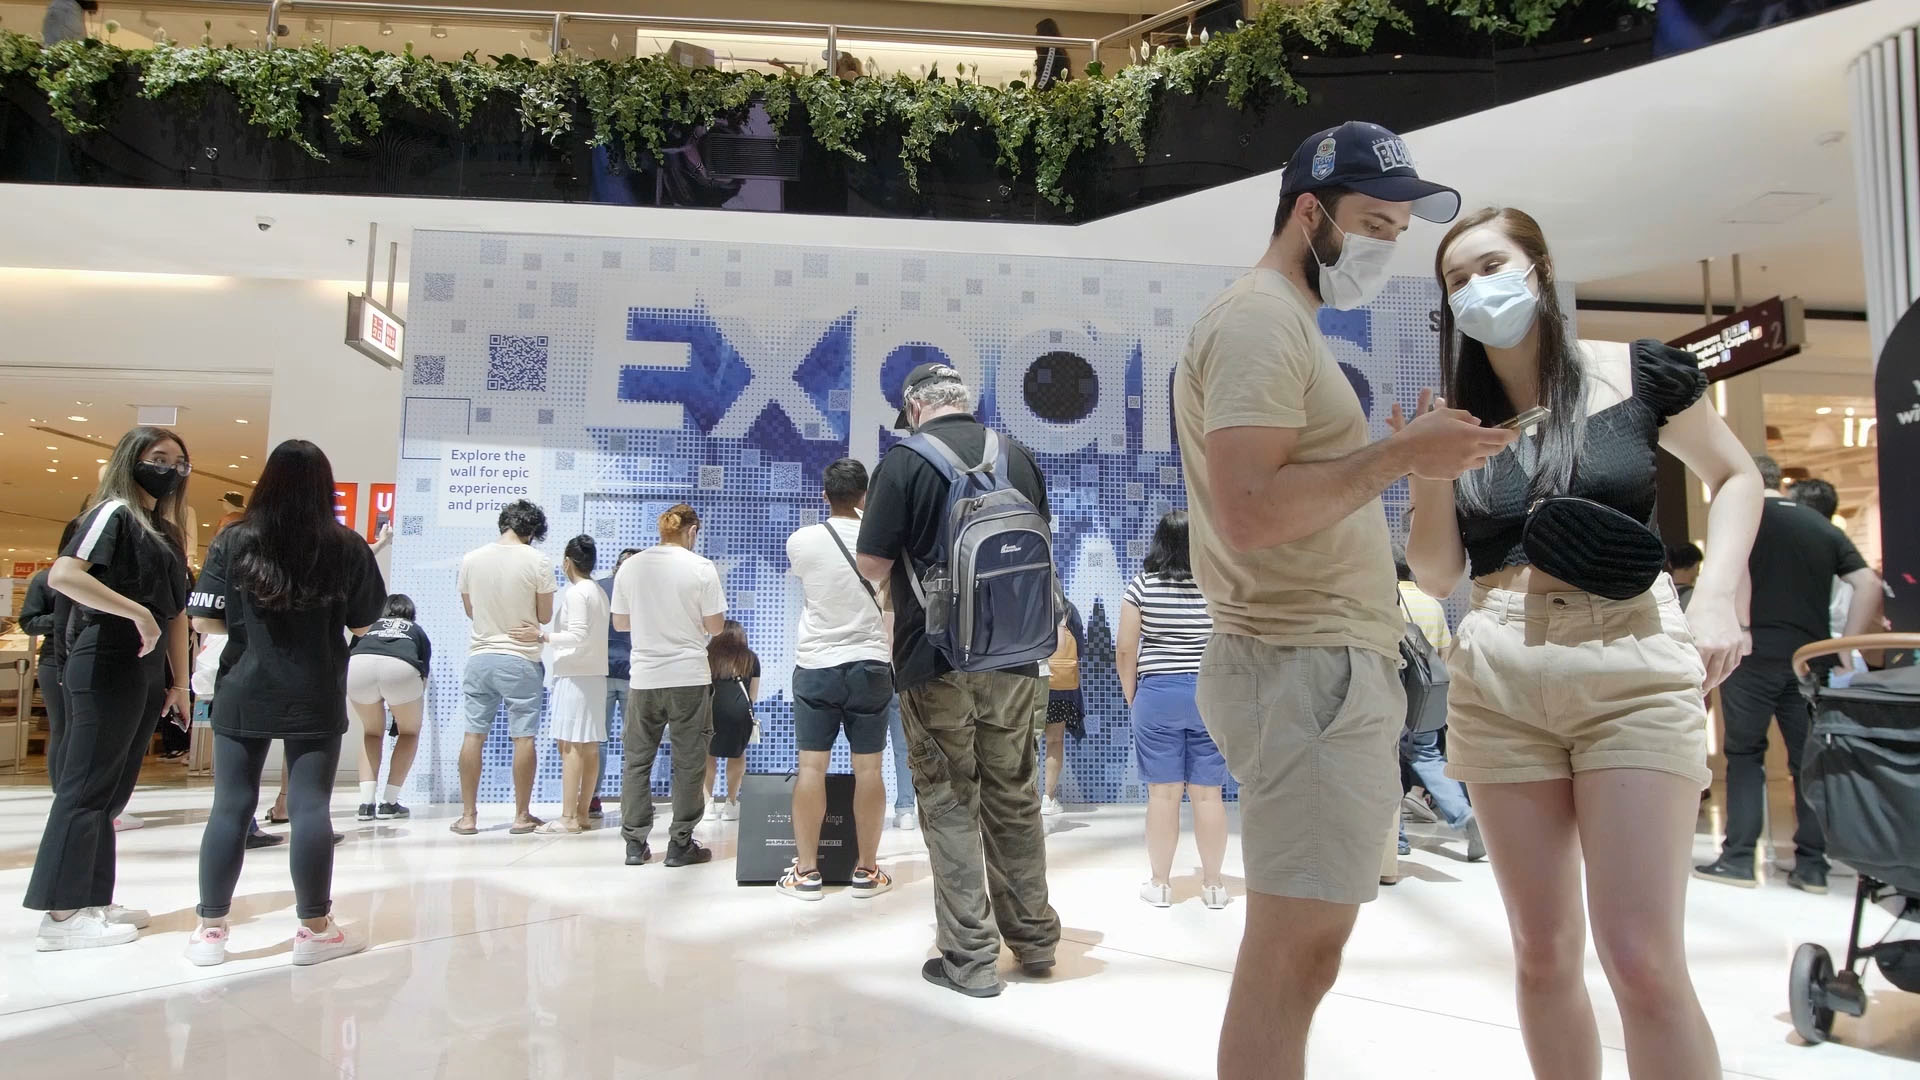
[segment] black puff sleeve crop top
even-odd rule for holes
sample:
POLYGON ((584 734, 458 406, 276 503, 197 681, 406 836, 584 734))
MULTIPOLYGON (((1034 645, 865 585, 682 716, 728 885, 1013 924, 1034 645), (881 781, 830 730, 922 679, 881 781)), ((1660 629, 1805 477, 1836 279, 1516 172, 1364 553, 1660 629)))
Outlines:
MULTIPOLYGON (((1602 503, 1654 527, 1658 428, 1702 398, 1708 383, 1692 354, 1647 338, 1632 343, 1632 396, 1588 418, 1568 494, 1602 503)), ((1521 540, 1529 506, 1529 478, 1515 450, 1511 448, 1488 462, 1488 507, 1483 511, 1459 510, 1459 523, 1473 578, 1477 578, 1528 562, 1521 540)))

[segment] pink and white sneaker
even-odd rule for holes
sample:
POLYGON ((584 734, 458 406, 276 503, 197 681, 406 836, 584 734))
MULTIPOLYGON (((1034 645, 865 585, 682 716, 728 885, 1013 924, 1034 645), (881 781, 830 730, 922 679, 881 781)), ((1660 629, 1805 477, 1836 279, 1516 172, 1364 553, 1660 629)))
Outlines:
POLYGON ((356 954, 366 948, 367 942, 356 935, 351 935, 335 921, 329 920, 326 931, 317 934, 303 925, 295 935, 292 951, 292 963, 297 966, 308 966, 356 954))
POLYGON ((193 965, 202 967, 217 966, 227 960, 228 928, 224 926, 201 926, 195 930, 189 941, 186 951, 186 957, 193 965))

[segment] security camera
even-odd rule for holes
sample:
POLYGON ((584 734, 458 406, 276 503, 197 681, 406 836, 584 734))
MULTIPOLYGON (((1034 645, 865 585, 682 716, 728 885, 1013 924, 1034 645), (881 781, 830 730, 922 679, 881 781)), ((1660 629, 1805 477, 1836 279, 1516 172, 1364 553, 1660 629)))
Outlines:
POLYGON ((276 223, 275 219, 271 217, 262 215, 255 218, 255 223, 258 230, 262 232, 266 232, 272 230, 276 223))

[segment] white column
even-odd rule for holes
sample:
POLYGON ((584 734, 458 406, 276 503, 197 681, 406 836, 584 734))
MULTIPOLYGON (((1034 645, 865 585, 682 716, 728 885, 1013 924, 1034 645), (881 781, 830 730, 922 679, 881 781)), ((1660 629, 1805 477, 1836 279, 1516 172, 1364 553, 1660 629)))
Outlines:
POLYGON ((1920 68, 1916 68, 1916 54, 1920 49, 1920 27, 1916 25, 1883 40, 1856 58, 1850 68, 1855 164, 1871 346, 1875 361, 1892 327, 1920 295, 1920 111, 1920 68))

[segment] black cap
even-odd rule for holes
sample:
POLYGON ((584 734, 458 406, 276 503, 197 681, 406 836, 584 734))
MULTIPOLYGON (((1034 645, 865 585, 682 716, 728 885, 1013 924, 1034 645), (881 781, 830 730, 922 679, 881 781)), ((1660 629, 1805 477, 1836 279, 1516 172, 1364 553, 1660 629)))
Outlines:
POLYGON ((1457 190, 1419 178, 1405 142, 1387 128, 1371 123, 1350 121, 1311 136, 1298 146, 1283 173, 1282 197, 1333 187, 1345 187, 1388 202, 1409 203, 1413 215, 1438 223, 1450 222, 1457 216, 1462 202, 1457 190))
POLYGON ((962 378, 957 369, 939 362, 926 362, 918 365, 911 370, 902 385, 901 404, 894 426, 895 430, 905 430, 911 427, 906 409, 907 397, 912 390, 927 383, 942 381, 960 382, 962 378))

